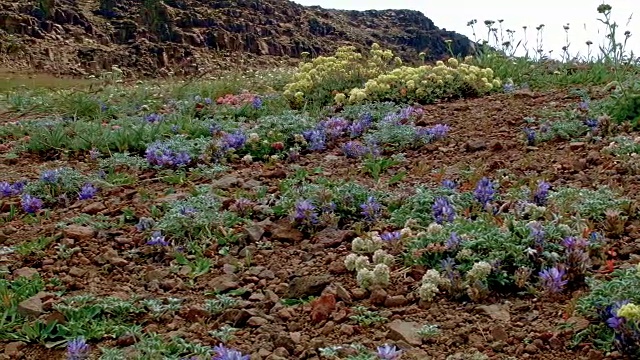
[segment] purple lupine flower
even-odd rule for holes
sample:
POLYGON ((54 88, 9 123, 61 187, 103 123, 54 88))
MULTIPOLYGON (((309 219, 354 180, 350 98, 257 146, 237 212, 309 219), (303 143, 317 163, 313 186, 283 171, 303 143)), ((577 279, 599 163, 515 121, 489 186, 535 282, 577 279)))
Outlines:
POLYGON ((344 154, 347 158, 358 158, 366 154, 367 150, 363 145, 356 141, 350 141, 346 143, 341 148, 344 154))
POLYGON ((380 237, 383 241, 387 242, 391 242, 399 240, 402 236, 401 232, 399 231, 393 231, 391 232, 386 232, 381 234, 380 237))
POLYGON ((571 237, 567 237, 562 240, 562 244, 565 249, 568 250, 577 250, 586 248, 588 244, 586 240, 581 238, 571 237))
POLYGON ((33 214, 37 212, 42 209, 43 205, 43 201, 40 199, 29 194, 24 194, 21 199, 21 204, 24 211, 28 213, 33 214))
POLYGON ((562 292, 568 281, 563 279, 565 274, 565 270, 561 268, 555 267, 550 268, 542 270, 539 274, 540 279, 542 287, 547 291, 551 293, 558 293, 562 292))
POLYGON ((251 200, 244 198, 240 198, 236 200, 236 201, 233 205, 233 209, 241 216, 248 215, 253 208, 253 203, 251 200))
POLYGON ((448 272, 446 273, 453 271, 455 268, 455 259, 454 259, 450 257, 445 258, 447 259, 442 259, 440 262, 441 269, 445 272, 448 272))
POLYGON ((335 117, 324 121, 319 124, 318 128, 324 130, 324 132, 329 139, 335 139, 341 137, 345 132, 349 126, 349 122, 345 119, 340 117, 335 117))
POLYGON ((539 181, 536 189, 533 196, 533 200, 535 204, 539 206, 543 206, 546 205, 548 194, 551 187, 551 184, 547 182, 543 181, 539 181))
POLYGON ((445 243, 445 246, 447 250, 455 250, 459 247, 462 242, 462 241, 456 232, 452 232, 449 237, 445 243))
POLYGON ((293 217, 296 222, 303 225, 309 226, 317 224, 319 220, 317 212, 315 207, 310 200, 300 200, 295 204, 293 217))
POLYGON ((528 227, 531 235, 536 245, 542 247, 544 246, 545 238, 545 233, 541 223, 537 222, 533 222, 528 225, 528 227))
POLYGON ((262 99, 258 96, 253 97, 252 106, 255 109, 261 109, 263 104, 263 103, 262 99))
POLYGON ((88 345, 83 337, 78 337, 67 342, 67 360, 83 360, 88 358, 90 350, 88 345))
POLYGON ((589 109, 589 102, 585 100, 578 103, 578 109, 584 111, 590 110, 589 109))
POLYGON ((510 93, 514 91, 515 89, 515 85, 512 83, 505 83, 503 86, 503 91, 506 93, 510 93))
POLYGON ((146 244, 149 245, 153 246, 157 245, 162 246, 168 246, 169 242, 165 240, 165 238, 160 231, 154 231, 151 236, 150 240, 148 240, 146 244))
POLYGON ((221 344, 213 348, 213 351, 217 354, 212 357, 212 360, 249 360, 251 355, 244 355, 240 352, 234 349, 230 349, 226 347, 222 344, 221 344))
POLYGON ((349 127, 348 130, 352 138, 358 137, 362 135, 372 124, 373 119, 371 115, 367 113, 362 116, 359 120, 355 120, 349 127))
POLYGON ((604 316, 607 318, 606 322, 609 327, 615 330, 620 330, 625 323, 625 319, 617 315, 618 311, 622 306, 630 303, 630 300, 621 300, 623 301, 618 301, 606 307, 604 316))
POLYGON ((604 236, 601 234, 595 231, 594 231, 590 233, 588 241, 590 245, 593 245, 600 244, 605 241, 604 236))
POLYGON ((565 248, 565 261, 570 276, 581 275, 585 273, 588 267, 589 261, 589 255, 587 251, 588 242, 585 239, 572 237, 563 238, 562 244, 565 248))
POLYGON ((89 152, 90 159, 95 161, 96 160, 97 160, 100 155, 100 151, 96 148, 94 146, 89 152))
POLYGON ((441 139, 445 137, 448 133, 451 127, 445 124, 437 124, 427 129, 427 133, 435 140, 441 139))
POLYGON ((223 136, 222 143, 222 148, 225 150, 238 150, 242 148, 245 144, 247 139, 246 135, 241 132, 242 131, 238 131, 232 134, 228 133, 223 136))
POLYGON ((52 184, 57 182, 59 178, 60 169, 53 169, 51 170, 46 170, 41 174, 40 179, 41 181, 52 184))
POLYGON ((93 198, 96 194, 98 190, 94 185, 90 183, 87 183, 82 186, 78 196, 79 200, 87 200, 93 198))
POLYGON ((388 113, 382 120, 382 122, 387 123, 398 125, 400 124, 401 117, 399 113, 388 113))
POLYGON ((13 189, 13 195, 21 195, 24 190, 25 186, 27 183, 27 181, 25 180, 21 180, 16 182, 15 182, 12 187, 13 189))
POLYGON ((138 222, 135 226, 136 229, 141 232, 148 230, 150 230, 155 225, 155 221, 151 218, 149 218, 141 217, 138 222))
POLYGON ((377 347, 377 355, 379 359, 384 360, 398 360, 402 354, 402 351, 398 349, 395 345, 391 345, 385 344, 385 345, 377 347))
POLYGON ((12 196, 14 191, 13 187, 9 182, 3 181, 4 182, 0 182, 0 198, 12 196))
POLYGON ((147 147, 145 154, 149 164, 159 166, 177 166, 179 167, 188 165, 190 163, 191 159, 190 155, 185 152, 181 152, 177 153, 173 150, 169 148, 167 144, 156 142, 147 147))
POLYGON ((414 109, 411 105, 400 110, 398 114, 399 118, 402 120, 410 118, 410 116, 414 113, 414 109))
POLYGON ((445 179, 444 181, 443 179, 441 186, 444 188, 454 190, 457 188, 457 185, 455 181, 447 179, 445 179))
POLYGON ((155 113, 151 113, 153 114, 150 114, 145 117, 145 121, 152 124, 158 123, 162 121, 163 119, 163 115, 155 113))
POLYGON ((179 152, 174 155, 173 160, 173 164, 176 166, 180 167, 187 166, 191 161, 191 157, 188 153, 184 152, 179 152))
POLYGON ((208 97, 204 99, 205 104, 210 105, 214 102, 213 101, 211 98, 208 97))
POLYGON ((528 128, 526 128, 523 130, 526 136, 526 142, 528 146, 535 146, 536 144, 536 139, 537 139, 535 130, 528 128))
POLYGON ((316 151, 320 151, 326 149, 326 135, 324 131, 319 129, 316 129, 303 132, 303 136, 308 143, 309 150, 316 151))
POLYGON ((172 125, 171 128, 171 132, 175 134, 177 134, 179 132, 180 128, 178 125, 172 125))
POLYGON ((623 326, 625 322, 625 319, 621 317, 615 316, 613 316, 606 320, 607 325, 611 328, 615 330, 620 330, 623 326))
POLYGON ((474 193, 475 198, 479 202, 484 206, 485 206, 494 199, 495 192, 494 185, 488 177, 483 177, 477 184, 474 193))
POLYGON ((590 128, 592 130, 596 129, 598 127, 599 123, 598 119, 589 118, 585 120, 584 119, 584 124, 590 128))
POLYGON ((381 215, 382 209, 381 204, 377 202, 373 196, 369 196, 365 202, 360 205, 361 210, 361 215, 363 215, 366 221, 373 222, 377 220, 381 215))
POLYGON ((439 224, 446 222, 452 222, 455 217, 455 210, 446 197, 437 197, 432 207, 433 215, 435 221, 439 224))
POLYGON ((178 211, 178 212, 181 216, 188 217, 189 217, 197 213, 197 210, 194 208, 190 206, 181 205, 178 211))

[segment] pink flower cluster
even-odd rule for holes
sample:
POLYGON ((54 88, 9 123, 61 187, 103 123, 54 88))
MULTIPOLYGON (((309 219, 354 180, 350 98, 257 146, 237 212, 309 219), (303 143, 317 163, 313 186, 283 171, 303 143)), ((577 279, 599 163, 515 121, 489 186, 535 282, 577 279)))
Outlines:
POLYGON ((225 96, 219 97, 216 101, 217 104, 224 105, 240 106, 249 103, 253 103, 256 97, 256 94, 246 93, 242 93, 237 95, 231 94, 226 94, 225 96))

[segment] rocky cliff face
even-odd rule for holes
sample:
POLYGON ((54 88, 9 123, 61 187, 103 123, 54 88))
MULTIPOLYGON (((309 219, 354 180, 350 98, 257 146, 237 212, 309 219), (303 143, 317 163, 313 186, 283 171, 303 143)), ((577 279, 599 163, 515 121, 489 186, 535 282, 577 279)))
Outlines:
POLYGON ((145 76, 157 76, 169 72, 184 74, 219 70, 231 66, 235 68, 278 65, 295 63, 303 52, 319 55, 332 53, 338 46, 351 45, 364 49, 375 42, 394 51, 407 61, 416 60, 420 52, 425 52, 428 59, 436 60, 449 54, 444 40, 451 40, 452 49, 456 54, 467 55, 473 51, 472 42, 462 35, 437 28, 431 20, 419 12, 410 10, 360 11, 345 11, 302 6, 286 0, 60 0, 0 0, 0 62, 6 67, 38 70, 60 74, 76 74, 99 73, 117 65, 130 75, 145 76))

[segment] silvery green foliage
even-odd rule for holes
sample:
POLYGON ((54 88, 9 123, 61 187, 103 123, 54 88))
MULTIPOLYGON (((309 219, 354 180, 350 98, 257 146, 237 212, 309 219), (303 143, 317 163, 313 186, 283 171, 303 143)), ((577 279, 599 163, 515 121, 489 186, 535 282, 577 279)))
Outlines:
POLYGON ((126 167, 130 169, 137 169, 142 170, 148 168, 148 163, 144 158, 124 152, 125 153, 113 153, 109 158, 100 159, 99 164, 100 168, 105 169, 115 169, 121 167, 126 167))
POLYGON ((220 211, 220 201, 210 193, 203 193, 174 203, 159 221, 157 227, 173 239, 179 241, 187 239, 200 238, 210 238, 212 234, 212 230, 218 225, 224 223, 224 212, 220 211))

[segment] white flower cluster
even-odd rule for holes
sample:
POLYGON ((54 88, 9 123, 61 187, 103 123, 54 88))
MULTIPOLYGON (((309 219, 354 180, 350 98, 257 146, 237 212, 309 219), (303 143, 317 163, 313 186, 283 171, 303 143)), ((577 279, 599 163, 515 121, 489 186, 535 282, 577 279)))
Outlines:
POLYGON ((365 237, 356 237, 352 242, 352 252, 359 253, 370 254, 381 248, 383 244, 383 242, 381 238, 377 232, 371 232, 365 237))
POLYGON ((431 269, 426 272, 421 281, 421 285, 418 290, 419 295, 421 300, 427 302, 431 302, 439 292, 439 287, 448 284, 448 280, 442 277, 438 271, 434 269, 431 269))
POLYGON ((469 283, 473 283, 476 281, 481 281, 485 280, 492 270, 492 265, 487 262, 482 261, 474 263, 474 264, 471 270, 467 272, 466 276, 469 283))
POLYGON ((356 279, 360 287, 367 289, 375 285, 385 287, 389 285, 390 281, 390 267, 394 262, 394 256, 381 249, 382 241, 376 231, 366 238, 357 238, 352 241, 352 250, 355 252, 347 255, 344 261, 345 267, 350 271, 357 271, 356 279), (366 254, 373 253, 370 261, 369 257, 365 255, 358 255, 357 253, 366 254))
POLYGON ((367 289, 375 285, 380 285, 378 286, 384 287, 388 286, 390 282, 390 268, 385 264, 377 264, 372 270, 365 268, 358 270, 356 278, 358 285, 364 289, 367 289))

